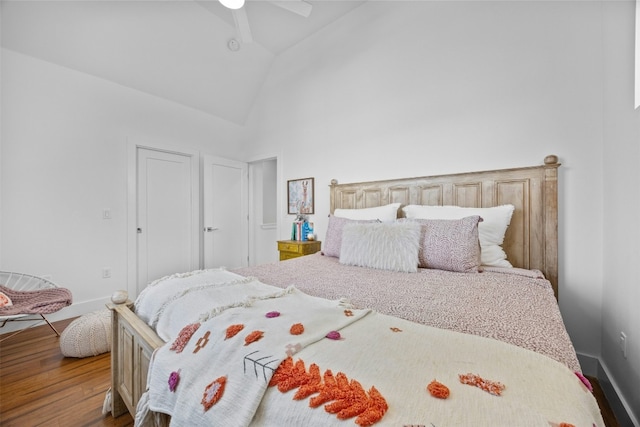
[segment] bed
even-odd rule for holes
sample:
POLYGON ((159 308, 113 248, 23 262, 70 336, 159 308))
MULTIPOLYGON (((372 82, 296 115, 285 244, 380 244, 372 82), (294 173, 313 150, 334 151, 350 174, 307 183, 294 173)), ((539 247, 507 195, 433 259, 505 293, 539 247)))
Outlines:
MULTIPOLYGON (((540 166, 347 184, 331 183, 328 236, 340 230, 342 252, 336 257, 335 245, 325 239, 323 253, 232 271, 218 269, 174 274, 150 284, 133 304, 112 304, 112 383, 107 406, 115 417, 129 410, 139 425, 163 425, 171 419, 177 425, 354 425, 603 425, 599 410, 581 370, 558 308, 558 219, 557 184, 559 162, 549 155, 540 166), (452 224, 474 232, 477 250, 484 255, 471 270, 447 271, 432 266, 405 272, 405 256, 389 268, 380 268, 406 249, 414 257, 415 240, 424 251, 426 229, 435 235, 452 224), (509 265, 484 266, 485 247, 480 228, 488 229, 488 222, 466 215, 454 220, 420 218, 425 206, 455 206, 491 210, 511 205, 508 226, 500 243, 509 265), (398 221, 385 222, 356 218, 363 213, 391 207, 398 221), (366 253, 372 237, 394 243, 383 256, 366 253), (355 219, 342 220, 340 214, 356 212, 355 219), (294 332, 294 325, 302 329, 302 336, 294 332)), ((456 254, 465 245, 445 238, 430 243, 456 254)))

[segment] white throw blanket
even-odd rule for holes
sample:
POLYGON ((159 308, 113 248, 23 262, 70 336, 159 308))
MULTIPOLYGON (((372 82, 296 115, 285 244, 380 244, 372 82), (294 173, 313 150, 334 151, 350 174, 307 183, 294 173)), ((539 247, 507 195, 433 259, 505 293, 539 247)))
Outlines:
POLYGON ((339 330, 366 315, 369 310, 353 310, 340 301, 332 301, 308 296, 292 288, 274 294, 232 303, 227 306, 214 309, 212 318, 203 322, 189 340, 183 351, 179 352, 170 349, 172 345, 165 345, 156 352, 149 374, 149 409, 172 414, 172 424, 182 426, 218 425, 233 426, 248 425, 251 421, 274 371, 288 355, 292 355, 312 343, 325 338, 328 333, 339 330), (233 325, 243 325, 243 329, 234 336, 225 339, 227 328, 233 325), (225 387, 219 399, 207 409, 209 399, 214 399, 216 388, 220 388, 223 382, 225 387), (293 335, 290 328, 297 324, 303 325, 304 333, 293 335), (173 392, 169 387, 169 379, 172 373, 177 384, 173 392), (251 333, 262 338, 252 342, 246 342, 251 333), (213 384, 207 393, 207 387, 219 378, 219 385, 213 384))

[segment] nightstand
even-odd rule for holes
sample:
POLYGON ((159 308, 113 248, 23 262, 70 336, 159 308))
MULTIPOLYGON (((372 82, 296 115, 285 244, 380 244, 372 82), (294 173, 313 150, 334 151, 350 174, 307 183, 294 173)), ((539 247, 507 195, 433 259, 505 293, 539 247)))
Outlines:
POLYGON ((321 250, 321 241, 298 241, 285 240, 281 241, 278 241, 278 249, 280 253, 280 261, 316 253, 321 250))

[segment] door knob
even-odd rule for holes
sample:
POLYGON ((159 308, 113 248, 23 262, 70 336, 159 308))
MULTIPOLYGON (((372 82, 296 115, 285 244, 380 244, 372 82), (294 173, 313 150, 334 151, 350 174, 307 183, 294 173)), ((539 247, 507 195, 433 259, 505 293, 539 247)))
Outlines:
POLYGON ((204 230, 204 231, 209 232, 215 231, 219 229, 216 227, 206 227, 204 230))

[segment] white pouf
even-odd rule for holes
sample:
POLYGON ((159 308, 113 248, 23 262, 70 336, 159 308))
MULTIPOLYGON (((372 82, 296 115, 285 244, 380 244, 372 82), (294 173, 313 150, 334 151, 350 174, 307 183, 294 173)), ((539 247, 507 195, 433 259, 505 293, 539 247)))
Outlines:
POLYGON ((62 354, 66 357, 73 357, 80 358, 99 355, 110 351, 111 347, 111 314, 110 310, 107 309, 85 314, 71 322, 63 331, 60 336, 60 346, 62 354))

